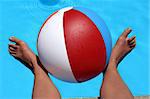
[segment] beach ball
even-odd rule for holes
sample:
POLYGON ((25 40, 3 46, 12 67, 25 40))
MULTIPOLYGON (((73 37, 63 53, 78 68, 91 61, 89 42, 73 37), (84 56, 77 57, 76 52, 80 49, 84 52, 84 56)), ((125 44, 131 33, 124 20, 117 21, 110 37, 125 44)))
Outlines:
POLYGON ((39 58, 41 62, 45 68, 50 74, 59 79, 68 82, 72 82, 77 83, 86 81, 91 79, 95 77, 101 73, 106 67, 108 63, 111 52, 112 46, 111 37, 108 29, 106 25, 102 19, 94 12, 86 8, 78 7, 67 7, 59 10, 49 16, 42 26, 39 33, 37 41, 37 47, 39 58))

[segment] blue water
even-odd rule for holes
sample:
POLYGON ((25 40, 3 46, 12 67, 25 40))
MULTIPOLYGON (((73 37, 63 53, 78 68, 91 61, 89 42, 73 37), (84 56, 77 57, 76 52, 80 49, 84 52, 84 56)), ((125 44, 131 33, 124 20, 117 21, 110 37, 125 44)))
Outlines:
MULTIPOLYGON (((149 4, 148 0, 88 0, 90 1, 84 0, 0 0, 0 99, 30 99, 32 94, 33 82, 34 77, 32 73, 26 67, 9 55, 8 50, 8 42, 9 44, 8 38, 11 36, 15 36, 25 41, 34 52, 37 53, 36 48, 36 41, 39 30, 41 26, 47 17, 55 11, 63 7, 70 6, 80 6, 88 8, 96 12, 103 18, 107 25, 111 33, 113 44, 114 45, 118 37, 125 28, 129 26, 133 28, 133 33, 129 36, 136 35, 137 39, 137 45, 135 49, 122 61, 118 68, 119 71, 123 79, 128 86, 131 90, 134 95, 150 95, 150 89, 148 85, 150 84, 149 67, 149 38, 148 40, 149 34, 149 18, 148 4, 149 4)), ((53 81, 58 88, 63 97, 92 97, 99 96, 99 90, 101 85, 102 79, 102 75, 101 75, 87 82, 78 84, 72 84, 63 82, 54 78, 52 78, 53 81)))

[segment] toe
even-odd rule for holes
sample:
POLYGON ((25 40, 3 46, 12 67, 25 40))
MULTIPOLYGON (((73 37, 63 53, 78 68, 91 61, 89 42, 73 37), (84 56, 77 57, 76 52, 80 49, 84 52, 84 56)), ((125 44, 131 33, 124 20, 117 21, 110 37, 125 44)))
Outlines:
POLYGON ((12 42, 16 42, 14 43, 18 44, 22 43, 22 41, 15 37, 11 37, 8 39, 12 42))
POLYGON ((10 50, 11 49, 8 50, 10 54, 16 54, 16 51, 10 50))
POLYGON ((9 47, 9 48, 11 51, 15 51, 17 50, 13 47, 9 47))
POLYGON ((127 42, 129 46, 135 43, 136 41, 136 37, 134 36, 132 37, 127 39, 127 42))
POLYGON ((15 57, 16 57, 16 54, 10 54, 15 57))
POLYGON ((132 29, 131 28, 127 28, 122 34, 122 36, 126 37, 131 33, 132 29))
POLYGON ((128 39, 129 42, 135 39, 137 37, 135 36, 132 37, 128 39))
POLYGON ((19 46, 15 44, 9 44, 9 47, 11 47, 15 49, 17 49, 19 46))
POLYGON ((132 45, 136 42, 136 39, 134 39, 127 44, 132 45))
POLYGON ((133 49, 136 45, 136 43, 132 43, 134 44, 130 45, 130 48, 133 49))
POLYGON ((136 39, 133 39, 130 43, 130 45, 129 43, 130 48, 134 48, 136 45, 136 39))

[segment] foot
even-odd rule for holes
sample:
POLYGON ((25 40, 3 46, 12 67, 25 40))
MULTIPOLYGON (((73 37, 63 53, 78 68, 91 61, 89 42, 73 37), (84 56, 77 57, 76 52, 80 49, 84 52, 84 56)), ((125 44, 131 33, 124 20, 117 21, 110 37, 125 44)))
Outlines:
POLYGON ((136 37, 134 36, 130 38, 128 38, 128 36, 131 32, 132 30, 129 28, 127 28, 122 34, 117 41, 115 46, 114 47, 111 54, 110 61, 111 62, 112 61, 116 63, 116 64, 120 63, 123 58, 130 52, 131 52, 134 47, 135 49, 136 43, 136 37))
POLYGON ((34 65, 33 64, 37 62, 36 60, 36 56, 27 45, 26 43, 14 37, 11 37, 9 40, 12 42, 16 43, 14 44, 9 44, 9 53, 15 58, 24 64, 30 69, 31 69, 32 72, 34 68, 34 65))

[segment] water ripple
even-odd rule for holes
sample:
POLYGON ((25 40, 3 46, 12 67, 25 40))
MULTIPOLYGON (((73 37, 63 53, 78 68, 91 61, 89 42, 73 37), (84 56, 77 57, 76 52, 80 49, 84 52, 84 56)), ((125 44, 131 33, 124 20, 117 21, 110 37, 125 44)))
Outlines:
POLYGON ((29 16, 33 18, 34 20, 39 21, 39 18, 43 19, 44 16, 44 18, 47 17, 52 13, 61 8, 69 6, 77 6, 79 5, 79 1, 77 0, 66 0, 68 1, 64 0, 34 0, 32 1, 26 1, 24 4, 24 8, 27 12, 29 16))

